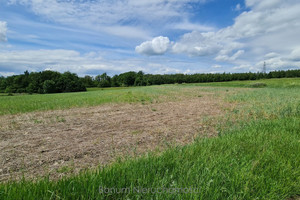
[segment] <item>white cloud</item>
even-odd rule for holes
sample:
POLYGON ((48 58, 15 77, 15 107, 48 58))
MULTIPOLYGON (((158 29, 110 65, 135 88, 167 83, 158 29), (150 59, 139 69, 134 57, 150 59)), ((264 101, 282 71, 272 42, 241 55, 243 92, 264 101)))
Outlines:
POLYGON ((233 71, 234 70, 237 72, 243 72, 251 70, 249 71, 253 70, 252 71, 256 69, 256 67, 255 69, 252 65, 248 64, 241 64, 243 65, 235 66, 233 67, 233 71))
POLYGON ((240 55, 244 54, 244 50, 239 50, 231 56, 229 56, 225 54, 219 54, 215 59, 215 60, 220 61, 235 61, 240 55))
MULTIPOLYGON (((299 38, 300 32, 300 0, 245 0, 245 7, 247 11, 242 12, 240 4, 235 7, 243 13, 235 18, 233 25, 217 30, 212 27, 190 22, 189 3, 204 3, 206 0, 150 0, 146 1, 138 0, 115 1, 57 0, 10 0, 11 3, 24 5, 38 15, 43 17, 46 21, 50 21, 77 28, 101 35, 113 35, 124 38, 117 41, 111 46, 118 46, 122 40, 135 45, 141 41, 145 41, 135 48, 136 52, 147 55, 162 55, 167 52, 174 53, 178 57, 184 55, 193 56, 190 60, 209 60, 208 68, 218 63, 225 67, 227 62, 237 70, 260 70, 265 60, 269 69, 282 69, 286 67, 300 67, 300 42, 299 38), (169 30, 190 31, 171 43, 168 37, 159 37, 153 38, 153 35, 167 35, 169 30), (127 40, 128 38, 137 39, 136 43, 127 40), (197 57, 205 57, 200 59, 197 57)), ((120 71, 139 65, 147 66, 152 69, 146 62, 130 60, 131 64, 127 61, 106 61, 102 58, 89 57, 81 54, 76 51, 56 50, 50 51, 43 50, 40 52, 30 51, 0 53, 0 66, 9 63, 20 63, 49 66, 51 64, 64 67, 80 65, 92 69, 110 69, 115 68, 120 71), (122 69, 117 67, 121 64, 125 65, 122 69), (57 56, 60 52, 64 57, 57 56), (39 56, 44 59, 39 60, 39 56)), ((6 40, 6 22, 0 22, 0 40, 6 40)), ((169 65, 160 63, 165 71, 175 71, 179 68, 173 68, 169 65)))
POLYGON ((203 24, 192 23, 187 20, 184 20, 184 21, 177 23, 173 23, 166 25, 171 29, 183 30, 190 31, 196 31, 201 32, 214 31, 215 28, 210 26, 202 25, 203 24))
POLYGON ((212 68, 222 68, 222 66, 220 65, 213 65, 212 68))
POLYGON ((234 10, 236 11, 240 11, 241 9, 241 5, 239 4, 237 4, 234 10))
MULTIPOLYGON (((105 1, 61 0, 10 0, 8 4, 19 4, 25 6, 30 9, 36 14, 41 16, 48 20, 71 26, 77 26, 83 28, 92 29, 101 32, 127 38, 149 39, 151 35, 158 34, 161 27, 165 27, 165 24, 176 21, 180 23, 185 22, 190 15, 189 8, 189 3, 196 3, 201 4, 206 2, 208 0, 167 0, 163 1, 159 0, 149 0, 145 1, 137 0, 132 0, 120 1, 122 0, 105 1)), ((182 24, 178 24, 178 28, 183 28, 182 24)), ((197 24, 197 28, 201 28, 201 25, 197 24)), ((209 27, 202 26, 202 30, 209 27)), ((189 28, 193 26, 193 24, 189 24, 189 28)))
POLYGON ((2 21, 0 21, 0 43, 2 41, 6 41, 7 40, 6 36, 7 28, 7 23, 2 21))
POLYGON ((175 53, 183 53, 187 54, 191 56, 205 56, 212 55, 216 53, 221 50, 221 46, 218 42, 213 39, 215 37, 215 33, 211 32, 205 33, 201 33, 197 31, 192 31, 194 32, 188 33, 183 35, 181 39, 173 45, 172 51, 175 53))
POLYGON ((271 52, 267 54, 263 57, 266 59, 268 59, 280 56, 280 54, 273 52, 271 52))
POLYGON ((288 58, 289 60, 293 61, 300 62, 300 47, 298 48, 293 50, 288 58))
POLYGON ((277 8, 283 4, 281 3, 287 2, 285 3, 294 2, 296 1, 292 0, 293 1, 287 0, 284 1, 280 0, 263 0, 265 1, 257 0, 247 0, 245 1, 246 5, 247 6, 253 9, 258 10, 263 10, 273 8, 277 8))
MULTIPOLYGON (((171 52, 176 53, 185 54, 191 56, 198 56, 212 58, 219 62, 225 62, 235 64, 235 69, 256 70, 260 69, 264 60, 268 62, 270 69, 277 69, 289 67, 299 67, 300 63, 300 42, 299 38, 300 32, 300 4, 299 0, 288 0, 284 1, 278 0, 246 0, 246 6, 249 10, 241 13, 235 20, 233 25, 226 27, 214 32, 204 32, 194 31, 185 34, 177 41, 173 43, 171 52)), ((241 8, 239 5, 237 8, 241 8)))
POLYGON ((40 71, 50 69, 62 72, 67 71, 71 71, 82 75, 91 70, 117 71, 123 69, 117 65, 114 65, 102 59, 98 52, 92 52, 82 55, 78 51, 60 49, 54 50, 44 50, 42 49, 40 50, 11 51, 0 52, 0 68, 8 70, 4 73, 12 73, 16 71, 23 71, 27 70, 32 71, 40 71))
POLYGON ((113 51, 108 55, 102 53, 104 52, 96 52, 80 53, 77 51, 60 49, 52 50, 47 50, 41 49, 39 50, 30 50, 0 51, 0 75, 4 76, 23 73, 25 70, 32 71, 42 71, 48 69, 61 72, 70 71, 76 73, 80 76, 88 75, 92 75, 94 76, 106 72, 110 75, 118 74, 130 71, 139 71, 141 70, 146 73, 159 74, 182 73, 208 73, 209 66, 206 66, 206 63, 199 62, 195 63, 189 60, 183 61, 183 60, 171 57, 152 57, 150 56, 138 58, 133 58, 111 59, 111 55, 115 53, 113 51), (204 67, 202 69, 199 65, 204 67))
POLYGON ((150 41, 143 42, 142 44, 136 47, 136 52, 141 53, 139 54, 150 55, 161 55, 165 53, 168 49, 170 45, 170 41, 168 37, 159 36, 154 38, 150 41))
POLYGON ((104 27, 101 29, 106 31, 106 32, 116 36, 118 36, 126 38, 139 38, 141 39, 150 38, 149 34, 144 30, 140 28, 136 27, 128 26, 119 26, 119 25, 117 26, 104 27))
POLYGON ((52 70, 61 72, 70 71, 76 73, 81 76, 88 75, 97 75, 106 72, 111 75, 117 74, 130 71, 138 71, 142 70, 146 73, 157 73, 161 74, 168 73, 181 73, 185 71, 178 67, 178 63, 172 61, 168 61, 167 64, 158 59, 151 60, 151 57, 146 57, 148 61, 137 59, 129 58, 117 60, 108 60, 99 52, 92 52, 81 54, 77 51, 60 49, 52 50, 47 50, 41 49, 39 50, 9 51, 0 51, 0 76, 4 76, 22 73, 26 70, 31 71, 35 71, 52 70))

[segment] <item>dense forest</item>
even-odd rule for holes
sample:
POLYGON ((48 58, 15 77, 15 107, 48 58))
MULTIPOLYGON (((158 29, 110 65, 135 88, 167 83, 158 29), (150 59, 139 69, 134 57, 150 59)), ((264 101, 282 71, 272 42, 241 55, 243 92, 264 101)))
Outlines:
POLYGON ((76 74, 68 72, 62 73, 47 70, 42 72, 31 72, 25 71, 24 74, 19 75, 15 75, 4 78, 5 77, 0 77, 0 92, 11 93, 41 93, 39 94, 48 93, 74 92, 81 91, 86 91, 86 88, 84 84, 83 79, 78 77, 76 74))
POLYGON ((158 74, 155 75, 151 74, 145 74, 141 71, 137 72, 132 71, 124 73, 111 77, 104 73, 95 77, 90 76, 86 76, 82 78, 78 77, 76 74, 68 72, 62 73, 53 71, 33 72, 30 73, 27 71, 20 75, 15 75, 7 77, 0 77, 0 92, 11 93, 52 93, 69 92, 86 91, 86 87, 117 87, 158 85, 162 84, 187 83, 218 82, 240 80, 254 80, 276 78, 300 77, 300 70, 289 70, 285 71, 274 71, 267 73, 260 73, 262 72, 254 73, 250 72, 246 73, 233 73, 211 74, 166 74, 162 75, 158 74))

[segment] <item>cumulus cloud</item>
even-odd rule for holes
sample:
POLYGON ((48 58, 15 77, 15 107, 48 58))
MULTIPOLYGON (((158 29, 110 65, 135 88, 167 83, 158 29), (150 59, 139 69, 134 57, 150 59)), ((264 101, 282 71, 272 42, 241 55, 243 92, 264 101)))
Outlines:
POLYGON ((7 30, 7 26, 6 22, 0 21, 0 43, 2 41, 6 41, 7 40, 6 35, 7 30))
POLYGON ((156 37, 150 41, 148 41, 144 42, 135 48, 136 52, 141 53, 139 54, 150 55, 161 55, 165 53, 168 49, 171 43, 168 37, 158 36, 160 37, 156 37))
POLYGON ((245 45, 241 43, 230 38, 225 38, 218 32, 207 32, 203 33, 196 31, 192 31, 194 32, 184 34, 172 47, 172 53, 179 53, 186 54, 190 56, 215 56, 217 61, 233 61, 237 59, 241 55, 244 53, 244 50, 241 50, 245 45), (230 56, 235 49, 237 52, 230 56))
POLYGON ((77 73, 81 75, 85 74, 89 71, 93 70, 104 71, 117 71, 122 69, 117 65, 115 65, 104 60, 102 58, 97 52, 92 52, 81 55, 78 51, 60 49, 50 50, 41 49, 39 50, 10 51, 0 52, 0 67, 2 70, 1 75, 5 75, 5 73, 12 73, 16 72, 19 73, 26 70, 33 71, 41 71, 47 69, 55 70, 62 72, 67 71, 71 71, 77 73))
MULTIPOLYGON (((158 0, 140 1, 142 0, 110 1, 46 0, 9 0, 13 4, 20 4, 25 6, 36 14, 42 16, 48 20, 72 26, 76 25, 91 30, 101 31, 118 36, 137 39, 144 42, 135 48, 136 52, 145 55, 162 55, 168 52, 175 54, 183 54, 192 57, 203 57, 211 62, 208 67, 217 64, 229 63, 236 70, 260 70, 265 60, 269 69, 282 69, 286 67, 300 67, 300 42, 299 38, 300 32, 300 0, 245 0, 245 6, 237 5, 235 9, 241 12, 232 25, 218 30, 198 24, 189 22, 190 13, 188 7, 189 3, 204 3, 206 0, 168 0, 164 1, 158 0), (168 37, 151 37, 155 35, 161 35, 161 32, 168 33, 159 27, 170 30, 176 29, 182 31, 189 31, 174 41, 170 41, 168 37)), ((86 66, 103 66, 104 61, 97 60, 81 55, 77 52, 63 52, 68 54, 70 59, 66 61, 62 58, 57 59, 64 67, 69 63, 81 63, 86 66), (70 62, 72 57, 79 60, 70 62)), ((5 40, 6 24, 0 21, 0 40, 5 40)), ((18 57, 13 57, 13 54, 9 54, 11 62, 18 62, 18 57)), ((116 66, 106 62, 105 66, 116 66)), ((55 62, 50 60, 51 52, 47 63, 55 62)), ((0 55, 0 59, 7 59, 0 55)), ((27 61, 24 56, 22 62, 27 61)), ((30 52, 36 55, 38 53, 30 52)))
POLYGON ((201 33, 197 31, 192 31, 194 32, 188 33, 183 35, 180 40, 173 45, 172 51, 175 53, 185 53, 192 56, 205 56, 214 54, 218 52, 221 48, 221 47, 217 42, 212 39, 214 37, 215 33, 211 32, 205 33, 201 33))
MULTIPOLYGON (((278 0, 246 0, 245 4, 249 11, 245 11, 235 18, 234 24, 213 32, 208 32, 194 31, 185 34, 178 40, 172 44, 171 52, 176 53, 185 54, 191 56, 211 57, 220 62, 226 62, 235 65, 235 69, 244 69, 248 67, 246 71, 253 70, 258 70, 263 64, 264 60, 268 61, 270 69, 280 69, 286 66, 291 67, 296 67, 300 66, 300 49, 299 51, 300 42, 299 38, 300 32, 300 2, 297 0, 288 0, 284 1, 278 0)), ((241 8, 239 5, 237 8, 241 8)))
POLYGON ((246 5, 246 6, 250 7, 256 10, 263 10, 273 8, 277 8, 282 5, 282 3, 286 2, 287 3, 291 2, 295 2, 295 0, 290 1, 290 0, 283 1, 279 0, 263 0, 265 1, 257 0, 247 0, 245 1, 246 5))
POLYGON ((15 74, 20 74, 26 70, 31 71, 35 71, 52 70, 61 72, 70 71, 76 73, 81 76, 87 75, 92 75, 94 76, 106 72, 111 75, 117 74, 130 71, 138 71, 142 70, 146 73, 180 73, 185 72, 177 66, 182 65, 169 60, 167 64, 158 60, 148 60, 148 61, 130 58, 115 60, 106 59, 100 52, 90 52, 83 54, 77 51, 60 49, 50 50, 41 49, 39 50, 30 50, 8 51, 0 51, 0 76, 9 76, 15 74))
POLYGON ((300 47, 298 48, 297 48, 293 50, 288 58, 288 60, 293 61, 300 62, 300 47))

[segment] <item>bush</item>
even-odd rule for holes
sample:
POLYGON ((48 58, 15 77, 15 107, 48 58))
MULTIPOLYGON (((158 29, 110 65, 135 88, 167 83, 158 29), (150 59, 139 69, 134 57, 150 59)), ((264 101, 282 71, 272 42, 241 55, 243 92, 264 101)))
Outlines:
POLYGON ((26 89, 26 92, 30 94, 37 92, 37 90, 36 92, 34 86, 31 82, 26 89))
POLYGON ((25 93, 27 91, 23 88, 20 88, 16 90, 16 93, 25 93))
POLYGON ((14 93, 17 91, 12 87, 10 86, 5 89, 5 93, 14 93))
POLYGON ((263 83, 253 83, 255 84, 251 84, 250 87, 257 88, 262 88, 267 86, 267 84, 263 83))

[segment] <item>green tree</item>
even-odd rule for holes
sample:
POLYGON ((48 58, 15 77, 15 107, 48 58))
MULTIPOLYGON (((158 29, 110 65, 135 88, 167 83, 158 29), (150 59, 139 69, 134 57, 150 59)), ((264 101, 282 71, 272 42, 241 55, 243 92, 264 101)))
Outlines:
POLYGON ((93 77, 86 75, 83 79, 82 77, 83 84, 84 82, 85 87, 95 87, 96 86, 94 82, 93 77))
POLYGON ((123 73, 119 75, 119 83, 123 86, 133 86, 136 78, 136 74, 138 73, 131 71, 129 72, 123 73))
POLYGON ((56 87, 56 85, 54 81, 52 80, 46 80, 45 82, 44 80, 43 87, 43 92, 46 93, 53 93, 57 92, 56 87))
POLYGON ((144 78, 144 73, 141 71, 140 71, 136 74, 135 83, 134 81, 134 86, 145 86, 146 84, 146 82, 144 78))
POLYGON ((95 80, 97 81, 98 85, 98 87, 111 87, 111 77, 109 76, 105 73, 104 73, 101 75, 96 76, 95 80))

